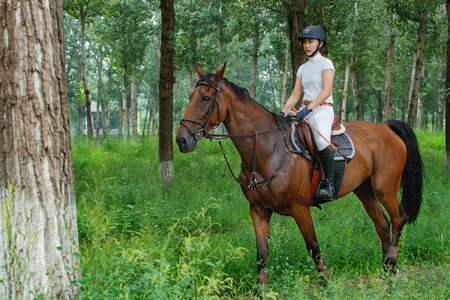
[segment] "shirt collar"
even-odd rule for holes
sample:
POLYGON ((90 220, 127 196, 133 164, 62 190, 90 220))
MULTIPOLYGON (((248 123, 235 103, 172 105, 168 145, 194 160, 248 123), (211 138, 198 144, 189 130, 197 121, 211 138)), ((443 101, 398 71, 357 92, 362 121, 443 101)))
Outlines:
POLYGON ((311 62, 315 62, 317 61, 322 57, 320 53, 319 53, 313 57, 309 57, 309 61, 311 62))

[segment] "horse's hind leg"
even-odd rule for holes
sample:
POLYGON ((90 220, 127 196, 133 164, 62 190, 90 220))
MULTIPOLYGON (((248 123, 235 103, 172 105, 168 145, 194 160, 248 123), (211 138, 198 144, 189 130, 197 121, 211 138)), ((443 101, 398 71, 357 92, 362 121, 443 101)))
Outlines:
MULTIPOLYGON (((396 177, 394 176, 390 177, 385 174, 381 174, 377 173, 377 175, 373 177, 371 182, 376 198, 383 206, 389 215, 391 222, 392 230, 392 238, 387 252, 384 256, 383 263, 385 264, 385 268, 395 273, 396 271, 395 267, 397 260, 397 249, 402 230, 407 220, 406 216, 399 206, 398 197, 397 193, 400 185, 401 169, 397 170, 398 175, 398 181, 391 179, 396 177)), ((391 170, 392 174, 396 174, 395 170, 391 170)))
POLYGON ((383 263, 388 253, 390 248, 390 224, 388 219, 384 213, 377 199, 370 183, 370 179, 368 179, 354 191, 354 192, 363 204, 366 211, 369 216, 373 222, 377 233, 380 238, 382 246, 383 256, 383 263))

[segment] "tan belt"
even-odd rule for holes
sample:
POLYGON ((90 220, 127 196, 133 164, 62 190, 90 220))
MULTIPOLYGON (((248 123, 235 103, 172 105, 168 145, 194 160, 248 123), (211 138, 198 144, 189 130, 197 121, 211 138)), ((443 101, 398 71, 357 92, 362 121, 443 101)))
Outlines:
MULTIPOLYGON (((332 108, 333 104, 332 103, 322 102, 324 103, 320 104, 320 106, 325 106, 323 105, 331 106, 332 108)), ((303 101, 303 102, 302 104, 306 106, 312 103, 312 101, 303 101)))

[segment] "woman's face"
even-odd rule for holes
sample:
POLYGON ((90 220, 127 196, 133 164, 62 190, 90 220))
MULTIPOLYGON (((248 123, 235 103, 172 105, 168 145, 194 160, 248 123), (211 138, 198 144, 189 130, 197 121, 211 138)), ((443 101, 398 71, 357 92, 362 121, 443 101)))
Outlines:
MULTIPOLYGON (((303 40, 303 47, 305 52, 308 56, 312 54, 317 48, 319 45, 319 41, 318 39, 306 38, 304 39, 303 40)), ((320 52, 318 52, 314 55, 316 55, 320 52)))

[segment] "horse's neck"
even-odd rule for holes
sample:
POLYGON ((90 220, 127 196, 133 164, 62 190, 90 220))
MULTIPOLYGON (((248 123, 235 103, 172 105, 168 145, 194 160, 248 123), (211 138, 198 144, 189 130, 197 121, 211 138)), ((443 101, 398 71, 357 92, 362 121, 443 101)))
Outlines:
MULTIPOLYGON (((256 141, 257 161, 263 157, 267 160, 269 155, 274 155, 276 150, 280 145, 284 147, 284 143, 280 132, 277 128, 277 126, 271 113, 252 100, 248 99, 243 101, 237 100, 228 106, 227 116, 224 124, 229 134, 237 136, 242 135, 248 135, 257 134, 256 141)), ((241 157, 244 164, 250 167, 253 163, 254 142, 254 138, 248 137, 232 137, 232 140, 241 157)))

